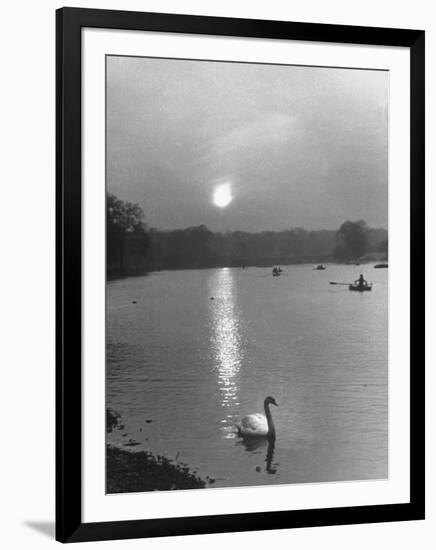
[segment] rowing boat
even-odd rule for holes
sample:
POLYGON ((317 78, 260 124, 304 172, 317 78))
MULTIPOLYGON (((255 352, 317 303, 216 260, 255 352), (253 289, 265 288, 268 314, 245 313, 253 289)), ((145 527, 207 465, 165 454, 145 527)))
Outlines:
POLYGON ((365 286, 363 285, 358 285, 350 284, 349 286, 349 290, 352 291, 357 291, 361 292, 366 291, 370 291, 372 290, 372 286, 370 285, 365 286))

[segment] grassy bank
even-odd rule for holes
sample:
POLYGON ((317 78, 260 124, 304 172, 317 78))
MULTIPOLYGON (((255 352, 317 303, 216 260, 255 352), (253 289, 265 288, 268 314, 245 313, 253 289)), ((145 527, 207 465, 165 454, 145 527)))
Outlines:
POLYGON ((106 485, 107 484, 107 493, 140 492, 157 490, 188 489, 205 488, 206 481, 192 473, 187 465, 180 463, 174 463, 167 458, 159 455, 154 455, 147 451, 128 451, 108 444, 106 457, 107 469, 106 485))

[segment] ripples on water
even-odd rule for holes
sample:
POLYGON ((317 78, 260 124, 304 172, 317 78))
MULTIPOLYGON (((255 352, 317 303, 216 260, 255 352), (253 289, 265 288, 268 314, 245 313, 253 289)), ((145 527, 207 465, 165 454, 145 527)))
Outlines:
POLYGON ((354 280, 359 274, 354 266, 330 266, 323 272, 312 270, 310 266, 286 267, 283 277, 271 278, 266 269, 218 269, 163 272, 109 283, 107 295, 107 405, 121 413, 126 430, 110 436, 122 444, 132 437, 146 448, 186 462, 201 474, 216 477, 218 486, 228 486, 382 478, 387 476, 387 272, 366 266, 361 268, 367 278, 375 283, 372 293, 351 293, 344 288, 328 286, 330 280, 354 280), (242 415, 262 411, 263 399, 271 393, 281 405, 274 413, 277 435, 275 446, 265 441, 246 442, 236 437, 235 423, 242 415))

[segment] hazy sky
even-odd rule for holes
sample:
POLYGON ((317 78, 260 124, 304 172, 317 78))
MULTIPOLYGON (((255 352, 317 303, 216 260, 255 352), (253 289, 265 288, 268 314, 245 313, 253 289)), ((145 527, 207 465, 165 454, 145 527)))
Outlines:
POLYGON ((161 229, 171 229, 203 224, 214 230, 243 230, 248 231, 279 230, 298 226, 310 229, 335 229, 345 220, 365 219, 372 227, 387 227, 388 161, 388 72, 376 71, 120 57, 109 57, 107 68, 107 189, 122 199, 138 203, 143 207, 148 225, 161 229), (226 208, 218 208, 213 201, 214 189, 225 183, 233 199, 226 208))

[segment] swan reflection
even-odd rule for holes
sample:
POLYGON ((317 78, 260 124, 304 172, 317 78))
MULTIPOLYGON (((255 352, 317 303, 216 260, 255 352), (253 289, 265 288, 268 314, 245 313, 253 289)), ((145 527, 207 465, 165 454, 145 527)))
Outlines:
POLYGON ((221 405, 227 412, 220 425, 225 438, 231 438, 235 437, 234 423, 237 416, 236 409, 239 405, 238 396, 238 375, 242 364, 243 356, 241 341, 241 328, 236 306, 234 274, 232 269, 224 268, 213 273, 210 282, 210 292, 214 298, 210 306, 212 328, 211 333, 211 342, 215 360, 221 405))
POLYGON ((248 438, 237 441, 237 445, 243 445, 247 452, 251 453, 256 454, 266 449, 265 462, 265 471, 269 474, 275 474, 277 471, 278 464, 274 462, 275 439, 260 438, 248 438))

